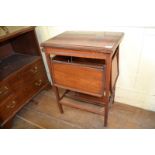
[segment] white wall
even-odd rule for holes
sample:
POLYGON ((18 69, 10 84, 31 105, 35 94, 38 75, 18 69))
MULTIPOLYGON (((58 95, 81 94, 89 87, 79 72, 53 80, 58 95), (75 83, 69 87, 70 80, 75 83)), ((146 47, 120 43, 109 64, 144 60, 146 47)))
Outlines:
MULTIPOLYGON (((36 29, 36 31, 39 43, 40 43, 50 38, 55 36, 64 31, 64 29, 62 28, 53 27, 51 26, 52 27, 44 26, 38 26, 36 29)), ((45 56, 44 52, 42 52, 42 56, 45 64, 45 66, 47 73, 49 81, 51 81, 52 83, 50 76, 49 70, 47 65, 45 56)))
MULTIPOLYGON (((155 28, 139 27, 107 27, 101 26, 91 27, 87 26, 83 27, 78 26, 66 27, 51 27, 45 26, 47 27, 37 27, 37 33, 39 41, 40 42, 44 41, 64 31, 69 30, 84 30, 107 31, 120 31, 126 33, 120 46, 120 75, 116 87, 116 96, 115 101, 151 110, 155 111, 155 45, 154 47, 155 41, 155 28)), ((47 72, 49 76, 49 72, 47 68, 47 72)))

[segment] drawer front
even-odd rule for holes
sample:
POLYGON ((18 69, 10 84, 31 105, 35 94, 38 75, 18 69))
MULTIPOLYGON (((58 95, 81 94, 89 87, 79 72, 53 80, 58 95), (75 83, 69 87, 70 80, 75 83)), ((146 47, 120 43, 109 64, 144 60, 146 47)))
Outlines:
POLYGON ((47 83, 47 79, 45 75, 46 74, 38 74, 38 78, 33 78, 31 82, 30 80, 29 82, 22 85, 22 89, 19 89, 14 92, 17 95, 11 95, 4 99, 2 103, 1 105, 0 103, 0 124, 1 124, 5 123, 8 119, 14 116, 20 107, 22 107, 24 103, 34 95, 47 83))
POLYGON ((48 81, 45 70, 43 63, 40 59, 39 61, 38 61, 30 66, 31 67, 26 68, 26 70, 25 70, 23 75, 21 76, 23 76, 23 80, 25 84, 24 87, 24 92, 26 96, 31 97, 40 90, 43 86, 47 84, 48 81))
POLYGON ((104 80, 104 71, 105 70, 92 67, 88 67, 78 64, 70 64, 53 62, 53 77, 55 85, 59 86, 60 87, 68 88, 68 89, 96 96, 103 96, 104 80))
POLYGON ((21 78, 23 78, 25 82, 26 79, 26 81, 29 80, 34 77, 37 77, 38 73, 43 73, 43 71, 45 75, 46 74, 45 71, 45 69, 42 61, 40 60, 39 60, 34 63, 28 66, 24 69, 23 70, 21 74, 21 78))
POLYGON ((9 78, 7 80, 8 85, 9 84, 11 89, 13 92, 17 90, 21 90, 22 86, 22 80, 21 76, 21 72, 22 71, 18 72, 9 78))
MULTIPOLYGON (((43 78, 44 80, 41 81, 46 81, 47 84, 47 82, 46 73, 42 62, 43 61, 39 60, 34 63, 24 68, 19 72, 15 75, 8 79, 7 81, 10 85, 12 90, 18 94, 18 93, 23 92, 22 96, 26 98, 27 98, 28 95, 24 94, 27 87, 31 87, 31 86, 33 83, 35 81, 43 78)), ((29 96, 32 96, 33 94, 31 95, 31 92, 29 92, 30 94, 29 96)), ((45 84, 45 82, 41 82, 44 84, 45 84)))
POLYGON ((9 85, 7 84, 9 83, 3 82, 4 83, 0 84, 0 103, 11 94, 11 90, 9 85))
POLYGON ((36 77, 31 78, 31 80, 30 80, 25 84, 24 89, 24 95, 26 98, 30 98, 36 93, 45 85, 47 84, 47 80, 48 81, 45 72, 44 74, 40 73, 38 73, 36 77))
POLYGON ((16 96, 12 95, 4 101, 3 104, 0 105, 0 122, 1 124, 5 122, 3 121, 6 121, 15 114, 18 109, 20 106, 20 102, 18 98, 16 96))

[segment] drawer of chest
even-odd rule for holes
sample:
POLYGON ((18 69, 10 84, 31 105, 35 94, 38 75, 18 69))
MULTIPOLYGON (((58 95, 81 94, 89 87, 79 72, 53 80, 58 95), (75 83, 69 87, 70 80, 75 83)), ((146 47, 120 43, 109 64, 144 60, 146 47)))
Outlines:
POLYGON ((20 103, 19 99, 14 95, 10 95, 5 101, 4 100, 0 106, 0 121, 1 125, 15 114, 20 106, 21 106, 20 103))
POLYGON ((65 88, 71 90, 88 94, 100 97, 103 96, 104 87, 105 79, 105 65, 103 60, 97 60, 81 58, 73 57, 69 57, 57 56, 53 58, 52 63, 53 73, 52 71, 53 76, 54 84, 59 87, 65 88))
POLYGON ((11 87, 12 90, 14 91, 18 91, 23 90, 24 87, 28 86, 34 81, 41 77, 46 76, 46 72, 45 71, 44 66, 41 60, 39 60, 30 65, 26 67, 25 67, 20 71, 8 79, 7 82, 11 87))
POLYGON ((45 71, 43 63, 41 60, 39 60, 34 63, 30 65, 23 69, 23 71, 21 73, 21 78, 25 79, 23 80, 28 80, 34 77, 37 77, 39 73, 40 74, 44 74, 43 73, 45 74, 45 71))
POLYGON ((0 85, 0 103, 11 94, 11 89, 8 83, 6 82, 2 82, 0 85))
POLYGON ((48 80, 47 79, 46 74, 42 74, 40 73, 39 75, 39 72, 35 78, 32 78, 32 80, 29 80, 26 84, 25 82, 24 89, 24 96, 29 98, 30 97, 31 97, 36 93, 45 85, 46 85, 48 80))

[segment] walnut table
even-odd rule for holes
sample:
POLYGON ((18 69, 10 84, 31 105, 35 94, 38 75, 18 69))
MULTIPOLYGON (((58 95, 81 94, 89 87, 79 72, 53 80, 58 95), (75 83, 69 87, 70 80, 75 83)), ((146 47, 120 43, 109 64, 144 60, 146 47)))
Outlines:
POLYGON ((123 36, 123 33, 117 32, 97 32, 75 31, 68 31, 48 40, 41 44, 45 53, 52 80, 53 87, 55 92, 58 105, 61 113, 63 112, 62 104, 70 106, 76 108, 99 114, 104 116, 104 126, 107 126, 108 114, 109 107, 110 103, 113 103, 115 94, 115 87, 116 83, 119 73, 119 45, 123 36), (80 105, 75 103, 69 102, 64 102, 63 99, 66 96, 92 104, 94 104, 100 107, 100 109, 91 108, 83 104, 80 105), (61 96, 59 94, 58 88, 63 88, 67 91, 61 96), (56 56, 51 58, 51 54, 56 56))

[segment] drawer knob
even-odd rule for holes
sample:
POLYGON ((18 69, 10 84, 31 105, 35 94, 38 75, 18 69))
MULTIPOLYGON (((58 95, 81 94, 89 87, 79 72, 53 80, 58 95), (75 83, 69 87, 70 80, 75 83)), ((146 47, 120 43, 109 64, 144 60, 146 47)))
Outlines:
POLYGON ((7 93, 8 92, 8 88, 9 87, 5 86, 0 90, 0 95, 3 95, 7 93))
POLYGON ((8 105, 7 106, 8 109, 13 109, 16 105, 16 101, 14 100, 8 105))
POLYGON ((36 66, 32 69, 31 70, 32 73, 37 73, 38 71, 38 67, 36 66))
POLYGON ((42 80, 38 80, 40 81, 35 82, 35 86, 41 86, 42 84, 42 80))

